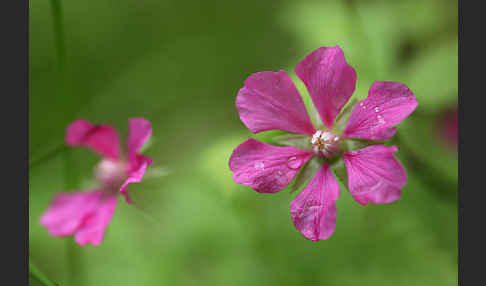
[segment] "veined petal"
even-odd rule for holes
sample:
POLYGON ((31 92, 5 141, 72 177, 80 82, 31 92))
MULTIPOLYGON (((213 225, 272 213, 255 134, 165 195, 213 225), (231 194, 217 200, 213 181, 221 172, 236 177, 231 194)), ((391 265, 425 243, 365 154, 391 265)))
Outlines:
POLYGON ((302 61, 297 64, 295 71, 299 78, 304 82, 316 108, 320 115, 323 123, 327 128, 332 128, 334 120, 342 108, 352 95, 355 89, 356 75, 354 68, 347 64, 342 49, 338 46, 332 47, 321 47, 307 55, 302 61))
POLYGON ((391 138, 395 134, 396 129, 391 127, 398 124, 411 114, 418 105, 415 96, 406 85, 396 82, 374 82, 370 88, 368 96, 365 100, 360 101, 355 105, 347 124, 343 132, 344 138, 359 138, 373 140, 386 140, 391 138))
POLYGON ((328 164, 323 164, 301 193, 291 202, 290 209, 291 217, 294 225, 301 233, 306 238, 315 241, 328 239, 333 233, 335 229, 336 217, 336 201, 340 193, 339 186, 332 173, 331 169, 328 164))
POLYGON ((296 133, 312 135, 314 132, 314 128, 311 122, 302 99, 291 79, 285 71, 273 72, 267 71, 253 74, 247 78, 243 87, 238 93, 236 100, 236 105, 241 120, 254 134, 263 131, 276 129, 296 133))
POLYGON ((66 131, 65 142, 70 146, 81 146, 89 148, 103 156, 113 159, 118 159, 119 155, 119 138, 117 133, 113 127, 104 124, 100 125, 94 125, 88 121, 83 119, 78 119, 69 125, 66 131))
POLYGON ((388 147, 381 145, 372 145, 356 151, 345 152, 343 156, 348 176, 348 187, 351 194, 358 203, 365 205, 370 202, 375 204, 384 203, 390 203, 399 199, 401 194, 401 188, 406 184, 407 178, 405 170, 398 161, 394 158, 393 153, 397 151, 397 146, 388 147))
POLYGON ((93 191, 73 192, 67 192, 58 194, 52 202, 48 209, 41 218, 41 224, 46 227, 49 233, 54 236, 62 236, 75 235, 76 242, 82 245, 89 243, 97 245, 101 242, 104 234, 104 230, 111 220, 116 206, 116 195, 108 194, 100 190, 93 191))
POLYGON ((278 147, 262 143, 254 139, 249 139, 237 147, 233 152, 229 161, 229 169, 235 173, 233 177, 236 183, 252 187, 256 191, 262 193, 274 193, 279 191, 288 185, 299 170, 302 165, 313 156, 313 152, 292 147, 278 147))

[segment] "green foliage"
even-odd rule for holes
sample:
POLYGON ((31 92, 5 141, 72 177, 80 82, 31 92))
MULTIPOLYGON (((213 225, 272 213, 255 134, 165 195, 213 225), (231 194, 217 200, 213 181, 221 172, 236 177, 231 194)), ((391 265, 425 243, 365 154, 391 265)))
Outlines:
POLYGON ((294 180, 291 186, 291 191, 292 193, 303 188, 306 184, 313 176, 322 164, 323 163, 320 157, 314 157, 304 164, 304 165, 294 179, 294 180))
POLYGON ((37 162, 29 169, 29 255, 47 278, 63 285, 371 285, 457 285, 457 211, 456 207, 457 165, 456 153, 443 146, 436 124, 440 111, 457 101, 457 2, 444 0, 421 1, 255 1, 88 0, 61 2, 66 44, 66 70, 62 75, 59 70, 50 1, 31 1, 30 32, 30 73, 29 160, 37 162), (312 159, 294 180, 294 184, 273 195, 258 194, 248 187, 235 184, 227 163, 232 150, 249 137, 271 144, 291 145, 300 139, 279 130, 252 135, 240 121, 235 106, 235 96, 249 74, 266 70, 286 70, 298 88, 314 124, 321 125, 310 96, 293 71, 294 67, 309 52, 322 45, 341 45, 347 61, 357 72, 356 100, 365 98, 373 80, 402 81, 418 96, 418 109, 400 126, 394 143, 399 147, 398 156, 407 170, 408 179, 401 201, 388 205, 358 205, 347 192, 345 170, 341 159, 333 163, 332 168, 341 185, 336 231, 329 240, 316 243, 305 240, 292 224, 288 205, 297 194, 289 192, 303 188, 318 165, 312 159), (154 166, 169 168, 169 175, 149 178, 129 188, 135 205, 127 205, 120 197, 114 217, 100 246, 79 247, 69 238, 52 238, 39 223, 39 218, 55 194, 72 184, 74 189, 94 188, 93 167, 100 158, 87 150, 63 148, 65 127, 77 117, 114 125, 126 139, 128 117, 147 117, 153 124, 153 139, 143 152, 154 159, 154 166), (65 179, 65 173, 75 174, 77 178, 65 179), (69 152, 67 165, 63 153, 69 152))
POLYGON ((307 135, 297 134, 292 134, 288 134, 280 135, 272 138, 272 140, 277 144, 275 145, 289 146, 293 146, 301 149, 308 150, 312 150, 311 137, 307 135))

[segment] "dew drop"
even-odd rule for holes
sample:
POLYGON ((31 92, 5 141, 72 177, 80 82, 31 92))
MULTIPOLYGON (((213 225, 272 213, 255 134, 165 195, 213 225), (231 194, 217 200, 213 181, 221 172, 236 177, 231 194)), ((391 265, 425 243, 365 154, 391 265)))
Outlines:
POLYGON ((285 176, 285 174, 282 170, 278 170, 275 177, 279 184, 286 185, 288 183, 287 178, 287 176, 285 176))
POLYGON ((379 107, 376 107, 374 108, 375 112, 379 113, 377 112, 381 111, 379 109, 379 107))
POLYGON ((381 124, 382 125, 386 123, 382 116, 381 115, 377 115, 378 123, 379 124, 381 124))
POLYGON ((254 168, 258 170, 264 170, 264 163, 260 161, 258 161, 254 163, 254 168))
POLYGON ((301 166, 302 160, 294 156, 293 156, 289 158, 287 162, 288 167, 292 169, 297 169, 301 166))

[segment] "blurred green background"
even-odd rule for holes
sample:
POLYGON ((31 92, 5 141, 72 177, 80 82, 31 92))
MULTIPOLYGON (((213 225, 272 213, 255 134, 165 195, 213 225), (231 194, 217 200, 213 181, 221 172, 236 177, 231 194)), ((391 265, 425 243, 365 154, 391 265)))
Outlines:
POLYGON ((56 42, 53 0, 31 0, 30 20, 30 162, 29 223, 30 259, 47 276, 63 285, 429 285, 457 285, 457 150, 441 136, 441 115, 457 105, 457 2, 442 0, 378 1, 316 1, 260 0, 237 1, 107 0, 61 1, 66 62, 60 64, 56 42), (315 48, 340 44, 348 61, 357 71, 356 97, 364 98, 373 80, 403 81, 416 95, 420 106, 400 127, 394 143, 399 147, 398 156, 405 166, 409 178, 400 201, 389 205, 358 205, 341 185, 336 232, 329 240, 316 243, 306 240, 294 227, 289 216, 289 203, 295 195, 286 190, 272 195, 258 194, 248 187, 235 184, 227 165, 232 150, 250 136, 267 140, 266 135, 252 135, 240 121, 234 103, 237 92, 251 72, 286 70, 303 93, 305 89, 293 72, 295 65, 315 48), (89 188, 94 185, 93 168, 99 157, 85 149, 63 149, 65 128, 72 120, 81 117, 94 122, 112 124, 126 137, 128 117, 148 118, 153 124, 153 139, 146 153, 154 159, 156 168, 168 167, 169 176, 145 178, 142 183, 129 186, 136 207, 128 205, 121 199, 101 246, 80 247, 70 238, 52 238, 39 223, 39 218, 57 191, 89 188))

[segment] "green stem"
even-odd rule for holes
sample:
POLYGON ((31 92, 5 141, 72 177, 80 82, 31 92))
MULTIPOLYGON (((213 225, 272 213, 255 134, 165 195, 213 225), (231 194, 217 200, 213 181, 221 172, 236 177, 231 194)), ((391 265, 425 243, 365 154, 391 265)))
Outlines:
POLYGON ((33 263, 29 261, 29 272, 30 276, 40 283, 45 286, 57 286, 58 284, 52 281, 36 267, 33 263))
POLYGON ((53 17, 55 42, 57 55, 59 67, 61 74, 65 71, 66 63, 66 54, 64 34, 64 30, 62 14, 62 8, 60 0, 51 0, 51 5, 53 17))
MULTIPOLYGON (((68 76, 66 75, 67 69, 65 38, 61 0, 50 0, 51 4, 53 19, 55 43, 57 55, 59 73, 60 77, 60 83, 59 90, 61 95, 65 96, 69 95, 69 87, 68 76)), ((64 166, 64 179, 65 189, 68 190, 77 189, 79 186, 79 178, 72 156, 71 152, 63 152, 64 166)), ((78 259, 76 259, 78 252, 77 246, 72 239, 66 239, 66 243, 68 264, 69 280, 73 285, 75 281, 75 273, 78 273, 80 266, 78 259)), ((53 153, 57 154, 58 152, 53 153)))
MULTIPOLYGON (((62 12, 61 0, 50 0, 53 19, 54 36, 55 40, 56 53, 58 65, 58 70, 60 77, 60 85, 58 90, 61 95, 67 95, 68 85, 67 78, 65 74, 66 70, 66 53, 62 12)), ((39 164, 51 159, 60 153, 64 152, 68 148, 65 146, 59 146, 41 157, 36 159, 29 162, 29 168, 39 165, 39 164)))
POLYGON ((29 163, 29 169, 31 169, 45 162, 66 151, 68 148, 67 146, 61 145, 54 149, 43 155, 38 158, 32 159, 29 163))

